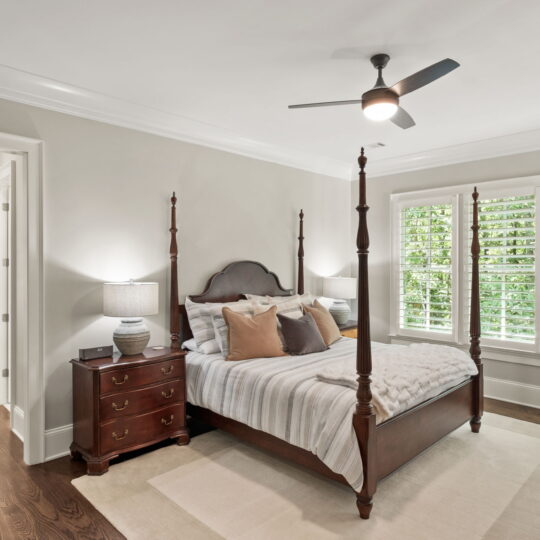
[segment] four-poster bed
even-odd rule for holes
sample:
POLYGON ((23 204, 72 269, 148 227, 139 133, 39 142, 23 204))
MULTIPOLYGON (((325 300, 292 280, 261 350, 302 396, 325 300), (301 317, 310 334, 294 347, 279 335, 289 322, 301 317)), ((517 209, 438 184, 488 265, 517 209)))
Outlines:
MULTIPOLYGON (((363 471, 362 487, 357 492, 357 505, 361 518, 369 518, 377 482, 465 422, 470 421, 472 431, 476 433, 480 430, 483 396, 483 378, 480 354, 480 313, 478 267, 479 263, 478 208, 476 187, 473 194, 472 288, 470 318, 470 354, 478 370, 477 374, 377 425, 372 399, 372 346, 370 336, 368 269, 369 236, 367 224, 366 181, 365 167, 367 160, 362 149, 359 159, 359 222, 357 240, 358 266, 358 338, 356 342, 356 368, 358 384, 355 409, 351 419, 358 445, 363 471)), ((190 296, 191 301, 200 303, 237 301, 247 293, 264 296, 290 296, 294 292, 282 287, 277 276, 258 263, 251 261, 238 261, 230 264, 210 278, 203 293, 190 296)), ((224 430, 271 453, 304 466, 333 479, 348 484, 343 475, 334 472, 313 453, 273 435, 204 407, 188 404, 188 414, 199 421, 224 430)), ((171 341, 173 347, 180 347, 180 343, 192 336, 185 309, 178 301, 176 223, 176 199, 173 194, 171 214, 171 341)), ((298 294, 304 294, 303 256, 303 211, 299 213, 298 294)))

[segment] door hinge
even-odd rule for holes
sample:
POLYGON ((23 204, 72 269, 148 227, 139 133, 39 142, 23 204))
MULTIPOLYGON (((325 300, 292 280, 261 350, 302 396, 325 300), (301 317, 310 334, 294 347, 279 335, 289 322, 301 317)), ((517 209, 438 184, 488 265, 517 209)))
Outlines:
POLYGON ((10 207, 9 203, 2 203, 2 210, 5 211, 9 211, 9 205, 10 207))
POLYGON ((2 322, 9 322, 9 315, 8 313, 4 313, 3 315, 2 313, 2 322))
POLYGON ((9 377, 9 368, 3 368, 1 374, 3 378, 5 378, 9 377))
POLYGON ((3 258, 2 261, 2 265, 5 267, 9 267, 9 258, 3 258))

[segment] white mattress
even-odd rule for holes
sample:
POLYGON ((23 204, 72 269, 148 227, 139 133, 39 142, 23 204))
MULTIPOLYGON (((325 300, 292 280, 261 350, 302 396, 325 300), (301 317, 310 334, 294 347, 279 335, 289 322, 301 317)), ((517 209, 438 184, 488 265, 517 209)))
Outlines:
MULTIPOLYGON (((356 355, 356 339, 342 338, 327 351, 307 355, 257 359, 234 362, 225 361, 220 354, 207 355, 190 351, 187 356, 187 398, 189 402, 268 433, 311 452, 317 456, 333 471, 344 476, 351 486, 357 491, 361 489, 363 476, 359 449, 352 423, 352 417, 356 403, 356 391, 350 387, 319 381, 317 376, 321 371, 356 355)), ((382 344, 373 342, 372 346, 374 361, 374 372, 377 368, 376 355, 377 350, 403 349, 403 346, 382 344)), ((452 383, 453 387, 471 376, 468 372, 452 383)), ((419 403, 429 398, 419 394, 417 401, 419 403)), ((451 386, 447 384, 439 393, 451 386)))

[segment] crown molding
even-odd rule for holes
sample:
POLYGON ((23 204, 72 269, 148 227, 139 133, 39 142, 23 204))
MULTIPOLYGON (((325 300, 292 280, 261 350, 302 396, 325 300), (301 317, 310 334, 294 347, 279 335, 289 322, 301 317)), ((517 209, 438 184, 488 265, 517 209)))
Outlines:
POLYGON ((75 86, 27 72, 4 65, 0 65, 0 98, 119 126, 208 147, 286 166, 342 179, 350 179, 351 167, 349 163, 318 155, 313 155, 290 148, 286 148, 243 137, 225 128, 193 119, 185 116, 138 104, 133 102, 75 86))
MULTIPOLYGON (((75 86, 0 64, 0 98, 123 127, 208 147, 286 166, 342 179, 354 180, 358 177, 356 164, 304 152, 243 137, 225 128, 191 118, 75 86)), ((528 131, 405 155, 380 159, 370 158, 369 171, 370 178, 479 160, 508 155, 540 150, 540 130, 528 131)))
MULTIPOLYGON (((540 150, 540 129, 517 133, 440 148, 429 150, 424 152, 377 160, 370 159, 369 178, 384 176, 417 170, 433 168, 474 161, 540 150)), ((352 177, 356 180, 356 171, 352 177)))

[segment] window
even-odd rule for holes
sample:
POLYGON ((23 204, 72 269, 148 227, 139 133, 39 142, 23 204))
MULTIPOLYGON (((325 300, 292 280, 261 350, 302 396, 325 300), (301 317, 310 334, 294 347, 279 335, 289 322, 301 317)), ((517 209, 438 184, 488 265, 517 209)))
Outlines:
MULTIPOLYGON (((471 260, 470 256, 473 186, 459 186, 392 195, 393 276, 391 302, 391 335, 440 341, 466 345, 469 338, 470 277, 471 260)), ((540 176, 503 181, 486 182, 479 185, 480 293, 482 343, 486 346, 526 352, 540 352, 540 262, 536 252, 536 240, 540 230, 540 216, 536 206, 540 196, 540 176)))
POLYGON ((438 331, 446 333, 452 333, 452 217, 453 209, 451 204, 435 204, 437 205, 407 207, 401 210, 400 225, 400 328, 438 331))
POLYGON ((479 234, 481 249, 479 265, 480 275, 481 325, 483 337, 526 343, 535 343, 535 245, 536 221, 535 194, 529 195, 479 200, 479 234))

